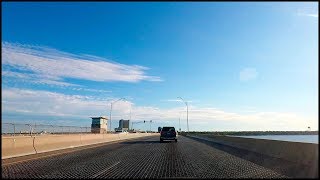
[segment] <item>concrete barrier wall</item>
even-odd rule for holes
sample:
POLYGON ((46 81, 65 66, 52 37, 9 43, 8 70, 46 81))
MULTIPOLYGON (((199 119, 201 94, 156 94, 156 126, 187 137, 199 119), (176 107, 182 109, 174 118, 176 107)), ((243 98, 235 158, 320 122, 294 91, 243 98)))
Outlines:
MULTIPOLYGON (((318 164, 318 144, 308 143, 292 142, 272 140, 257 139, 249 138, 234 137, 226 136, 202 135, 195 135, 195 137, 199 137, 215 142, 251 151, 267 155, 273 157, 284 159, 289 161, 307 165, 313 165, 318 164)), ((188 135, 191 136, 193 135, 188 135)))
POLYGON ((19 155, 21 156, 31 154, 35 154, 36 152, 34 146, 34 141, 35 139, 36 138, 28 136, 30 137, 20 137, 8 138, 6 137, 2 138, 2 159, 4 159, 4 157, 13 157, 18 154, 19 155))
POLYGON ((37 153, 39 153, 56 150, 67 148, 70 148, 80 146, 81 144, 79 135, 73 135, 66 135, 65 136, 57 135, 41 136, 35 137, 35 148, 37 153))
POLYGON ((14 157, 27 155, 57 150, 76 147, 89 145, 101 143, 121 140, 147 136, 157 135, 159 134, 139 133, 129 133, 125 134, 81 134, 59 135, 44 135, 31 137, 31 136, 2 137, 2 159, 5 159, 14 157))
POLYGON ((106 135, 102 134, 82 134, 84 135, 80 135, 81 142, 80 140, 81 145, 88 145, 98 143, 104 142, 105 140, 105 136, 109 136, 109 139, 115 139, 116 135, 115 137, 114 134, 110 134, 106 135))

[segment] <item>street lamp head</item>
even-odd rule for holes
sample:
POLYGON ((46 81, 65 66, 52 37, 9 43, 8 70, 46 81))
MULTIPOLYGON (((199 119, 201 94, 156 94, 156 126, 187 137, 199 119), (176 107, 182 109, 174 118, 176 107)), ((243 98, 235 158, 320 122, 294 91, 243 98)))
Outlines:
POLYGON ((114 103, 115 103, 121 100, 127 100, 125 98, 121 98, 117 100, 111 103, 111 104, 114 103))

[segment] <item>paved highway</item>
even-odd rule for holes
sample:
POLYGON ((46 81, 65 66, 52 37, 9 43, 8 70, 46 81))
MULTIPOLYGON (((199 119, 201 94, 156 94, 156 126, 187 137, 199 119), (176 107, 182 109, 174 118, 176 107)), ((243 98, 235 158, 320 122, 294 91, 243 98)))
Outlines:
POLYGON ((147 137, 109 144, 104 145, 97 147, 79 150, 73 152, 27 160, 20 162, 2 163, 2 177, 5 178, 140 178, 235 178, 280 178, 285 176, 266 168, 208 145, 186 137, 180 136, 178 142, 168 142, 160 143, 158 137, 147 137))

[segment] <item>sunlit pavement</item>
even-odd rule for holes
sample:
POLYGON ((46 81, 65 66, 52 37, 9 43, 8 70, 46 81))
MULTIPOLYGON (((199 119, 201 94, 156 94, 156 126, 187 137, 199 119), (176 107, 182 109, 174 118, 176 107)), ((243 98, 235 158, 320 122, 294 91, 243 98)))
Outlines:
POLYGON ((140 178, 235 178, 280 178, 285 176, 266 168, 246 160, 197 141, 180 135, 177 143, 170 141, 162 143, 159 142, 159 137, 146 137, 102 146, 89 149, 80 150, 75 152, 48 157, 10 164, 2 165, 2 177, 5 178, 140 178))

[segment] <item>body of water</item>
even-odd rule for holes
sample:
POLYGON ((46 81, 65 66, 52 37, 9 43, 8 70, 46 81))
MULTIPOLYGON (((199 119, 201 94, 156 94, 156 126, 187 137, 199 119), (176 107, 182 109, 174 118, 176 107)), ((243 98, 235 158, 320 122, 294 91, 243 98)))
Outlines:
POLYGON ((318 136, 319 135, 259 135, 255 136, 235 136, 237 137, 250 138, 261 139, 276 140, 285 141, 298 142, 313 143, 318 144, 319 141, 318 136))

